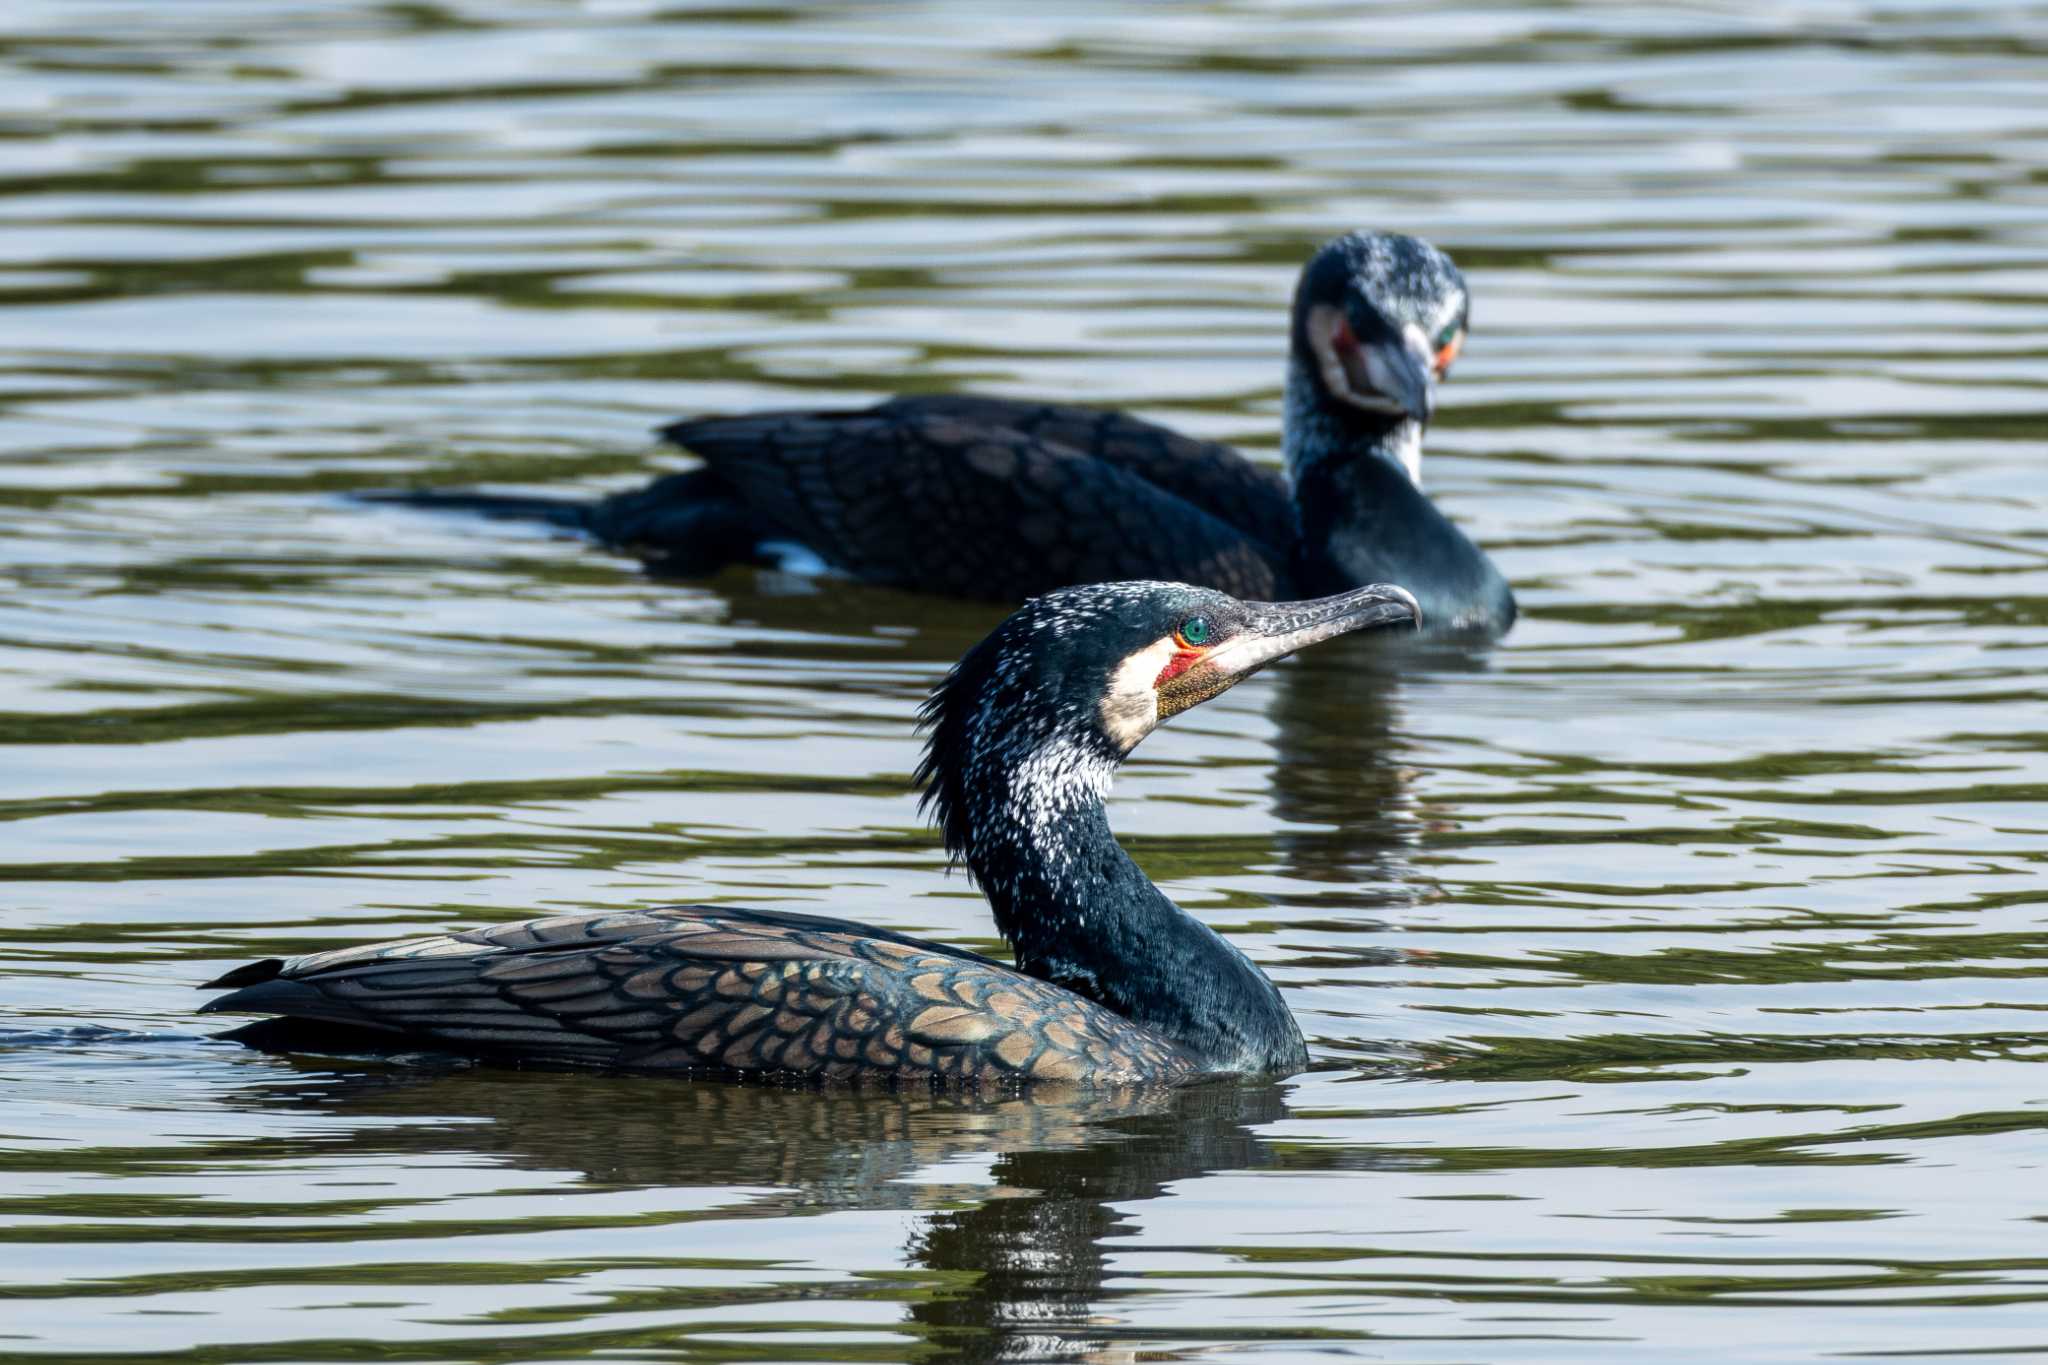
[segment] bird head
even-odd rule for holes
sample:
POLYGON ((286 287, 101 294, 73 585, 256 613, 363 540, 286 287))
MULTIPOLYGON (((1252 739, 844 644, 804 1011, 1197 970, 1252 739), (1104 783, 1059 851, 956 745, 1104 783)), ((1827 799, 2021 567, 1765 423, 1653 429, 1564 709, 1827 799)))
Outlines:
POLYGON ((1380 583, 1308 602, 1250 603, 1210 589, 1164 582, 1122 582, 1065 589, 1028 601, 966 655, 933 691, 922 713, 931 735, 917 777, 954 853, 967 851, 978 792, 1031 788, 1056 805, 1063 785, 1099 801, 1114 767, 1161 722, 1220 694, 1272 662, 1309 645, 1357 630, 1419 623, 1415 598, 1401 587, 1380 583))
POLYGON ((1384 418, 1427 424, 1433 414, 1436 386, 1445 377, 1463 345, 1469 314, 1469 295, 1461 273, 1445 253, 1421 239, 1398 234, 1356 231, 1340 236, 1322 246, 1302 270, 1293 305, 1292 351, 1325 400, 1384 418))

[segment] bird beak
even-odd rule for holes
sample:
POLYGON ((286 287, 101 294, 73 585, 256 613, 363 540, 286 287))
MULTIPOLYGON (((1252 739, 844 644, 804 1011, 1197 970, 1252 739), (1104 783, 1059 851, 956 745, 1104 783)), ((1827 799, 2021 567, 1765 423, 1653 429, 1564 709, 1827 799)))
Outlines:
POLYGON ((1385 400, 1404 417, 1426 426, 1433 417, 1436 383, 1435 356, 1421 330, 1410 323, 1397 338, 1363 349, 1366 376, 1374 395, 1385 400))
POLYGON ((1361 341, 1342 312, 1327 304, 1312 309, 1307 333, 1326 387, 1333 396, 1355 407, 1378 414, 1404 417, 1426 426, 1433 415, 1437 374, 1437 355, 1419 328, 1410 323, 1398 334, 1370 342, 1361 341))
POLYGON ((1246 603, 1250 616, 1247 628, 1213 652, 1218 663, 1244 675, 1313 644, 1360 630, 1402 624, 1419 628, 1422 613, 1416 598, 1404 588, 1390 584, 1376 584, 1321 599, 1287 603, 1246 603))
POLYGON ((1162 720, 1217 695, 1272 662, 1314 644, 1354 631, 1403 623, 1419 627, 1422 609, 1408 590, 1391 584, 1376 584, 1321 599, 1287 603, 1244 603, 1249 617, 1243 630, 1208 651, 1193 665, 1158 686, 1156 718, 1162 720))

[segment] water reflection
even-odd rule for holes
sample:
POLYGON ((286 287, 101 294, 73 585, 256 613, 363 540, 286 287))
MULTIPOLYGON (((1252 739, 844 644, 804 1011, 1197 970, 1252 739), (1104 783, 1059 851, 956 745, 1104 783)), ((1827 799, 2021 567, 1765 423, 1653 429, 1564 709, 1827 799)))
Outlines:
MULTIPOLYGON (((1116 1338, 1115 1315, 1105 1317, 1111 1250, 1125 1223, 1120 1207, 1158 1197, 1173 1183, 1221 1171, 1255 1171, 1276 1159, 1257 1131, 1286 1112, 1281 1086, 1227 1081, 1176 1090, 1090 1092, 1048 1087, 1023 1096, 981 1097, 874 1089, 858 1091, 513 1071, 414 1057, 395 1065, 362 1061, 342 1069, 315 1057, 271 1058, 289 1074, 267 1074, 220 1096, 226 1106, 332 1123, 323 1161, 371 1165, 409 1156, 429 1161, 456 1149, 517 1170, 575 1174, 587 1187, 704 1189, 717 1195, 706 1216, 772 1218, 841 1210, 926 1210, 903 1250, 906 1282, 930 1287, 908 1298, 907 1313, 924 1338, 956 1360, 1075 1358, 1116 1338)), ((620 1258, 657 1254, 652 1242, 622 1228, 616 1251, 620 1258)))
POLYGON ((1269 780, 1274 812, 1290 826, 1278 838, 1288 877, 1325 888, 1388 889, 1405 881, 1400 855, 1415 838, 1412 769, 1405 765, 1399 728, 1404 708, 1401 679, 1406 669, 1441 667, 1443 659, 1483 658, 1484 646, 1434 645, 1411 639, 1387 637, 1335 641, 1322 658, 1301 657, 1279 674, 1268 712, 1276 725, 1275 756, 1269 780))
POLYGON ((1271 1166, 1275 1155, 1255 1130, 1284 1113, 1282 1090, 1269 1084, 1217 1083, 1148 1097, 1141 1108, 1092 1114, 1093 1141, 1076 1151, 1040 1145, 1006 1147, 989 1172, 1003 1196, 933 1216, 910 1246, 916 1261, 930 1269, 958 1271, 969 1288, 912 1306, 911 1316, 969 1360, 1074 1358, 1116 1339, 1115 1295, 1104 1292, 1112 1248, 1129 1226, 1119 1207, 1158 1196, 1174 1183, 1217 1171, 1254 1171, 1271 1166))

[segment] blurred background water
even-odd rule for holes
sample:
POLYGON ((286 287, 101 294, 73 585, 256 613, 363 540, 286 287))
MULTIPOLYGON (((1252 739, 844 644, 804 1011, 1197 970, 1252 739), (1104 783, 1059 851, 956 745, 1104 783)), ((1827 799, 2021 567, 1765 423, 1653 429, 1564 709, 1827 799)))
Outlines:
POLYGON ((2048 685, 2048 100, 2048 7, 1964 3, 1696 3, 753 5, 741 0, 10 0, 0 36, 0 1353, 31 1360, 999 1359, 1760 1360, 2048 1353, 2048 685), (1286 296, 1311 246, 1354 224, 1422 232, 1455 253, 1475 289, 1473 337, 1430 438, 1429 485, 1513 577, 1528 615, 1502 649, 1468 655, 1330 647, 1166 728, 1125 773, 1112 817, 1147 870, 1282 981, 1320 1068, 1289 1083, 1062 1103, 925 1099, 268 1057, 206 1040, 192 987, 236 959, 550 912, 693 901, 796 905, 989 948, 987 916, 913 810, 914 706, 995 610, 768 572, 680 586, 543 532, 350 504, 345 489, 415 483, 605 489, 678 464, 647 432, 679 413, 961 388, 1114 403, 1274 458, 1286 296))

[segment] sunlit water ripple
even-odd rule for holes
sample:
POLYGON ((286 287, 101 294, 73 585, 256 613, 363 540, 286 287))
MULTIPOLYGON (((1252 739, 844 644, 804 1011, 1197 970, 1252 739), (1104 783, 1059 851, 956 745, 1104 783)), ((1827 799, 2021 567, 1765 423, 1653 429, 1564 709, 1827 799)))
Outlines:
POLYGON ((1368 1356, 1387 1361, 1789 1359, 2048 1351, 2048 890, 2048 482, 2047 7, 1865 3, 1740 7, 1050 3, 1020 7, 310 0, 14 0, 0 24, 0 1106, 0 1350, 48 1360, 949 1359, 1368 1356), (987 949, 993 930, 914 812, 910 723, 923 690, 996 613, 851 585, 745 572, 679 586, 543 533, 354 505, 345 490, 413 482, 606 489, 668 464, 647 431, 680 412, 958 388, 1113 402, 1273 457, 1287 291, 1312 244, 1354 223, 1420 231, 1452 249, 1474 282, 1474 336, 1431 437, 1430 486, 1514 578, 1527 619, 1491 654, 1328 647, 1162 731, 1124 775, 1112 816, 1147 869, 1282 981, 1319 1061, 1293 1083, 1047 1104, 856 1095, 267 1057, 207 1039, 191 987, 236 959, 530 914, 695 900, 809 906, 987 949))

